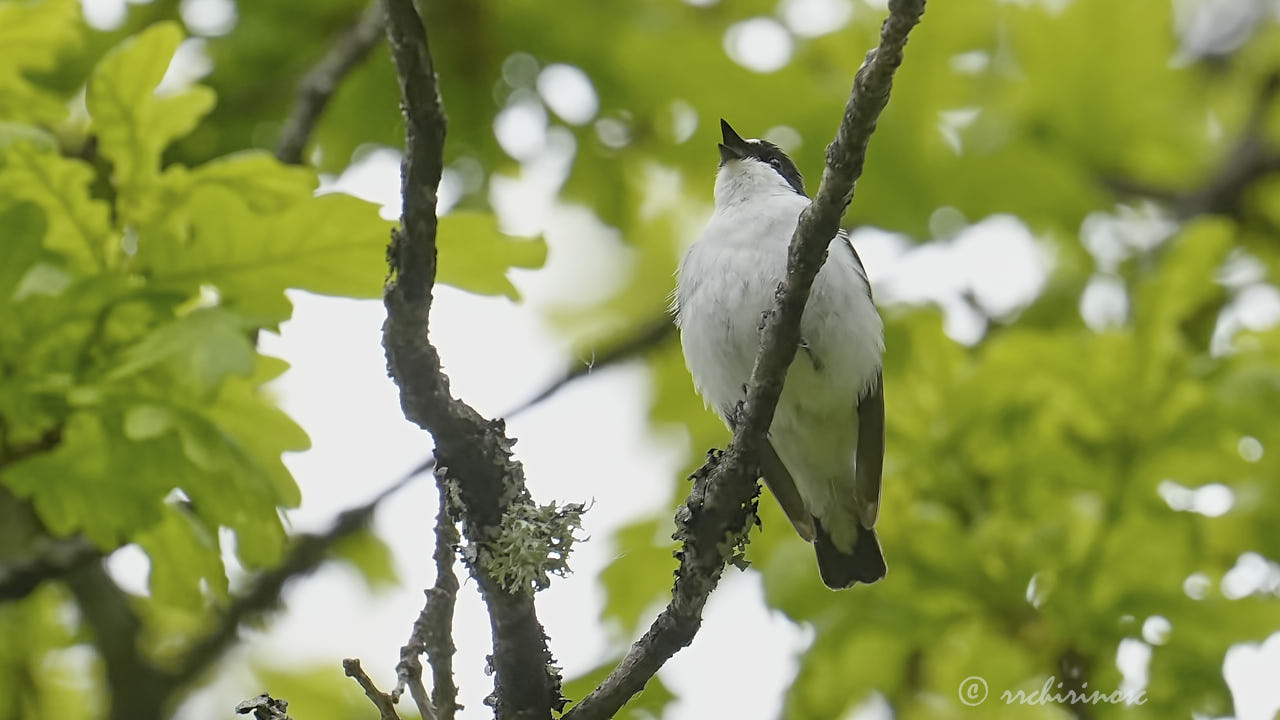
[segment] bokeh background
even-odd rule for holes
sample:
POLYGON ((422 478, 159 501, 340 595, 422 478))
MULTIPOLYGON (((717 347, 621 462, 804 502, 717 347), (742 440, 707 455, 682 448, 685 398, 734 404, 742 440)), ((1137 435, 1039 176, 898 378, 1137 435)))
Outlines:
MULTIPOLYGON (((913 35, 847 219, 886 321, 887 456, 880 533, 891 570, 884 582, 835 594, 821 587, 811 553, 766 496, 744 573, 729 569, 693 646, 676 657, 623 716, 674 718, 1274 718, 1280 704, 1280 411, 1280 3, 1263 0, 936 0, 913 35), (1004 705, 999 692, 1039 689, 1048 679, 1146 695, 1144 705, 1004 705), (962 703, 957 688, 969 676, 983 677, 993 695, 976 708, 962 703)), ((594 370, 510 420, 535 499, 591 503, 569 575, 537 600, 571 697, 580 697, 655 615, 671 589, 673 510, 687 493, 686 475, 729 436, 695 394, 671 332, 596 370, 595 361, 663 322, 678 260, 709 214, 720 118, 793 154, 813 190, 854 74, 886 11, 877 0, 647 0, 422 2, 450 123, 440 204, 457 273, 438 289, 431 330, 457 394, 491 417, 508 413, 572 368, 594 370)), ((86 108, 84 82, 108 50, 156 23, 177 21, 184 33, 157 92, 210 87, 217 105, 163 151, 162 167, 198 166, 229 153, 274 147, 302 76, 366 9, 362 0, 6 1, 0 7, 0 137, 35 126, 76 157, 101 120, 86 108)), ((429 579, 435 490, 423 479, 384 502, 361 544, 285 590, 282 604, 195 688, 173 697, 175 718, 226 718, 237 701, 270 690, 301 720, 374 716, 338 660, 355 655, 387 686, 429 579)), ((381 356, 381 303, 290 290, 291 311, 265 321, 256 348, 291 365, 261 391, 306 429, 312 448, 285 456, 302 502, 281 512, 288 533, 324 530, 340 511, 368 500, 425 457, 431 441, 403 420, 381 356)), ((88 638, 73 596, 54 583, 0 608, 0 718, 102 717, 106 657, 88 638)), ((392 65, 381 45, 342 81, 304 153, 324 192, 356 195, 397 217, 402 123, 392 65)), ((132 525, 109 535, 107 569, 157 633, 195 634, 227 596, 208 580, 180 602, 154 583, 166 563, 192 563, 132 525)), ((463 717, 485 717, 488 625, 473 584, 463 584, 455 632, 463 717)), ((213 573, 234 590, 272 554, 246 561, 244 535, 214 521, 213 573)), ((13 466, 0 479, 25 498, 60 482, 47 466, 13 466)), ((5 185, 0 165, 0 210, 22 193, 5 185)), ((0 335, 17 363, 22 334, 0 335)), ((16 425, 21 403, 2 401, 0 409, 16 425)), ((94 196, 111 195, 102 162, 94 196)))

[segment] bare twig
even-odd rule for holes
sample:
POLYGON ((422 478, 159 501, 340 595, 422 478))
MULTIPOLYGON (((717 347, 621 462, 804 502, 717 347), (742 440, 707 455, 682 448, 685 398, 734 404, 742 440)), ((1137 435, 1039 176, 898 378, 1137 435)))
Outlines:
POLYGON ((754 515, 753 499, 758 492, 755 449, 763 444, 786 374, 798 348, 800 318, 814 279, 825 258, 830 240, 835 237, 865 160, 867 144, 889 96, 894 74, 902 61, 906 39, 924 11, 925 0, 889 0, 889 15, 882 27, 879 47, 871 52, 858 73, 834 141, 828 146, 826 165, 816 197, 802 215, 790 245, 787 272, 765 324, 762 340, 731 443, 722 457, 712 457, 696 479, 689 500, 677 516, 678 534, 683 543, 671 602, 601 685, 564 716, 576 720, 612 718, 628 699, 641 690, 666 659, 691 642, 700 625, 702 610, 727 561, 744 543, 754 515))
POLYGON ((590 374, 635 358, 675 337, 675 327, 670 317, 664 315, 639 326, 633 334, 620 340, 615 344, 593 355, 590 363, 576 363, 566 370, 563 375, 555 380, 533 397, 506 413, 503 417, 510 419, 553 396, 567 385, 590 374))
MULTIPOLYGON (((569 384, 605 369, 640 357, 675 337, 675 326, 670 317, 665 315, 639 325, 635 331, 594 354, 589 363, 576 362, 566 369, 562 374, 533 396, 502 415, 503 420, 510 420, 552 397, 569 384)), ((426 472, 435 466, 435 455, 429 455, 415 468, 414 473, 426 472)))
POLYGON ((487 420, 465 403, 452 396, 437 353, 427 338, 436 263, 436 195, 442 171, 445 121, 425 31, 412 0, 387 0, 388 39, 399 82, 406 123, 406 150, 402 167, 403 206, 400 230, 394 232, 388 254, 390 277, 383 297, 388 312, 383 337, 390 373, 400 387, 401 403, 406 418, 430 432, 436 441, 436 457, 459 481, 456 485, 465 533, 472 547, 479 549, 469 565, 489 611, 493 633, 494 703, 498 718, 550 718, 551 708, 561 706, 558 678, 529 589, 506 586, 490 573, 484 549, 496 546, 502 517, 517 506, 531 504, 521 465, 510 456, 514 441, 506 436, 504 422, 487 420))
POLYGON ((440 720, 452 720, 457 710, 457 689, 454 683, 452 669, 452 657, 455 651, 452 635, 453 616, 459 584, 453 569, 456 557, 454 550, 460 539, 457 529, 449 513, 447 487, 439 482, 440 507, 437 515, 435 560, 437 575, 434 587, 427 591, 431 604, 423 610, 425 630, 421 639, 433 671, 433 689, 437 714, 440 720))
POLYGON ((452 659, 455 649, 452 634, 453 615, 459 583, 453 569, 456 558, 455 548, 461 538, 449 513, 447 487, 442 477, 438 482, 439 504, 435 528, 436 542, 434 556, 437 574, 434 587, 425 590, 426 602, 414 625, 409 641, 401 650, 401 663, 397 666, 398 684, 392 696, 398 698, 404 687, 408 687, 424 718, 430 716, 439 720, 452 720, 458 708, 456 703, 457 689, 453 680, 452 659), (425 652, 432 668, 434 701, 428 701, 421 681, 422 669, 418 656, 425 652))
POLYGON ((437 716, 431 699, 426 690, 422 680, 423 669, 419 657, 424 650, 422 643, 415 638, 419 633, 431 601, 431 590, 426 591, 428 605, 420 614, 418 619, 414 624, 410 642, 401 648, 401 660, 397 667, 397 686, 390 694, 392 702, 397 702, 405 689, 408 689, 421 717, 425 720, 437 720, 437 716))
POLYGON ((381 0, 374 0, 357 24, 348 29, 329 49, 325 56, 303 77, 299 85, 296 101, 284 123, 275 154, 280 161, 289 164, 301 164, 303 152, 325 108, 344 77, 362 61, 383 37, 385 21, 381 0))
POLYGON ((391 696, 379 690, 375 684, 362 668, 359 659, 346 659, 342 662, 346 676, 354 678, 364 691, 366 695, 379 711, 380 720, 400 720, 391 696))
POLYGON ((237 704, 234 709, 237 714, 252 714, 254 720, 292 720, 287 713, 288 702, 282 699, 273 698, 265 693, 248 700, 243 701, 237 704))

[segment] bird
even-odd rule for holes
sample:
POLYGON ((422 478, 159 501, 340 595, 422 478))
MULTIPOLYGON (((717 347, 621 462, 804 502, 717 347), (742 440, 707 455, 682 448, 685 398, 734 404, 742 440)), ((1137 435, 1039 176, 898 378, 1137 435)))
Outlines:
MULTIPOLYGON (((800 324, 801 345, 788 371, 764 447, 756 449, 762 477, 798 534, 815 547, 820 577, 826 586, 837 590, 882 579, 888 570, 875 530, 880 501, 885 435, 883 380, 884 329, 863 264, 843 229, 832 240, 827 257, 817 275, 800 324)), ((684 357, 697 392, 731 429, 761 341, 762 321, 786 272, 788 247, 800 216, 810 202, 797 166, 778 146, 761 139, 744 139, 722 118, 719 167, 714 182, 714 209, 708 222, 679 265, 673 308, 684 357)))

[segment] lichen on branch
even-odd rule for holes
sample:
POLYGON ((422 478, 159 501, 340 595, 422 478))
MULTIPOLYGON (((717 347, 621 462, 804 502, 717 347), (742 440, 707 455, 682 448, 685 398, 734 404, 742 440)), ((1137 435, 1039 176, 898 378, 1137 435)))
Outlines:
POLYGON ((470 545, 464 551, 464 557, 470 562, 479 562, 508 592, 529 594, 549 587, 552 575, 563 577, 570 573, 568 558, 574 544, 582 539, 575 534, 581 527, 581 517, 586 508, 583 504, 573 503, 559 506, 555 502, 539 506, 528 503, 513 503, 503 515, 496 538, 478 545, 470 545))

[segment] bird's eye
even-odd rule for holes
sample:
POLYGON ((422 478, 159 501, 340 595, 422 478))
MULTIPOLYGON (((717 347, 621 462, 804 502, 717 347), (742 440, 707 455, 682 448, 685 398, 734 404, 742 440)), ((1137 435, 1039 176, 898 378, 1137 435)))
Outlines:
POLYGON ((769 161, 769 163, 772 167, 777 170, 781 170, 781 163, 780 159, 774 158, 769 161))

